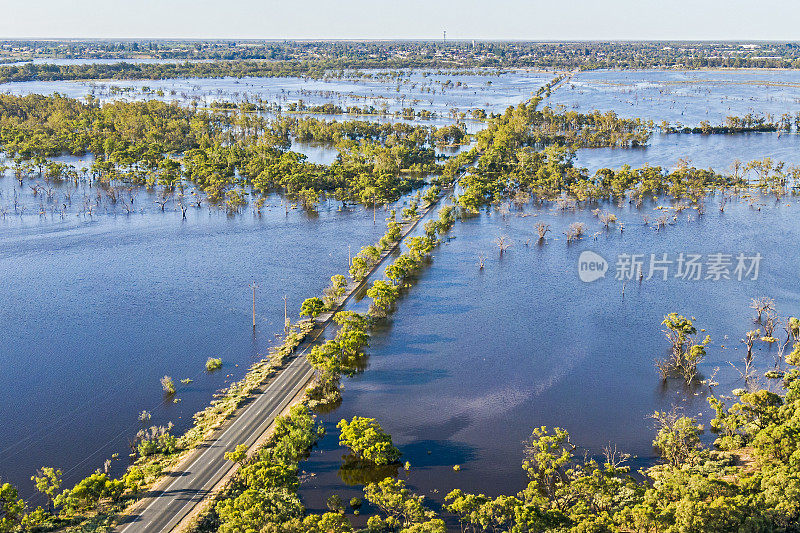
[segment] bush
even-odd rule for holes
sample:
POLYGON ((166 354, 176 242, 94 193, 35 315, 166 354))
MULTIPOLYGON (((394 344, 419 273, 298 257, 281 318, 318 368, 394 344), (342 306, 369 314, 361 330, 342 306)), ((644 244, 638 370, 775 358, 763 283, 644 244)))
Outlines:
POLYGON ((221 358, 213 358, 209 357, 207 360, 205 365, 206 371, 211 372, 220 369, 222 366, 222 362, 221 358))
POLYGON ((325 310, 325 305, 322 299, 317 297, 313 297, 305 300, 302 304, 300 312, 300 316, 306 316, 312 319, 314 319, 325 310))
POLYGON ((173 379, 169 376, 165 376, 160 380, 163 389, 166 394, 175 394, 176 390, 175 384, 173 379))
POLYGON ((173 426, 170 422, 167 426, 153 426, 146 430, 140 430, 137 434, 134 441, 135 449, 140 457, 145 457, 156 454, 162 454, 166 455, 174 453, 177 449, 177 438, 169 433, 173 426))
POLYGON ((339 439, 340 445, 347 446, 357 458, 371 462, 377 465, 386 465, 396 462, 402 453, 392 444, 391 438, 374 419, 355 416, 349 423, 343 419, 336 425, 341 431, 339 439))
POLYGON ((327 498, 326 503, 327 508, 331 511, 340 513, 344 512, 344 504, 342 498, 337 494, 333 494, 327 498))
POLYGON ((108 499, 112 501, 117 501, 121 496, 125 487, 124 481, 111 479, 107 474, 98 472, 91 475, 81 481, 70 490, 64 491, 56 500, 56 506, 61 506, 71 511, 96 508, 102 500, 108 499))
POLYGON ((236 446, 234 451, 223 453, 226 460, 236 463, 243 463, 247 458, 248 447, 244 444, 240 444, 236 446))
POLYGON ((126 490, 133 494, 138 493, 145 479, 145 474, 138 466, 131 466, 124 475, 122 479, 126 490))

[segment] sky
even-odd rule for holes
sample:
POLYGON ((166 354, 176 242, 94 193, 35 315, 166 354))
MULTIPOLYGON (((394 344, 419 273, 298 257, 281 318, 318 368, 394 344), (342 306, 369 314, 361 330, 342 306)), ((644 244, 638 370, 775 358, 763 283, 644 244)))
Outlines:
POLYGON ((286 39, 440 39, 444 29, 451 39, 592 40, 692 40, 795 40, 800 38, 800 1, 791 0, 426 0, 82 0, 0 0, 0 38, 171 38, 286 39))

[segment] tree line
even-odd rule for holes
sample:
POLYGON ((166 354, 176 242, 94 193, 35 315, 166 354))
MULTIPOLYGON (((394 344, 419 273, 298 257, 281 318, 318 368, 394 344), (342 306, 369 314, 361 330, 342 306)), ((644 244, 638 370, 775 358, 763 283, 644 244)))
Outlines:
POLYGON ((631 41, 559 42, 462 40, 434 41, 284 41, 240 40, 206 41, 146 40, 116 41, 112 40, 59 42, 30 40, 14 41, 0 41, 0 52, 19 59, 50 58, 149 59, 169 60, 177 63, 151 68, 115 67, 106 68, 52 69, 35 67, 20 71, 14 70, 15 76, 42 77, 37 79, 86 79, 90 76, 108 78, 118 75, 158 78, 199 73, 209 76, 232 75, 252 71, 270 75, 274 72, 291 72, 298 75, 323 75, 326 70, 357 69, 462 68, 547 68, 563 70, 613 68, 637 69, 660 68, 798 68, 800 64, 800 47, 791 42, 783 42, 631 41), (196 62, 201 60, 216 66, 207 68, 184 67, 177 61, 196 62), (235 68, 232 63, 249 63, 247 67, 235 68))

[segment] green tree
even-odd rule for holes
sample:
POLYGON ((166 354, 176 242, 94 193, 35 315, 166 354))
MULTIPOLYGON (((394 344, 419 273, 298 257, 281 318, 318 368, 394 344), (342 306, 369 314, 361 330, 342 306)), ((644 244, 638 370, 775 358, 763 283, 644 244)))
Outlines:
POLYGON ((371 483, 365 487, 365 496, 368 501, 380 509, 387 517, 382 520, 377 517, 369 521, 374 529, 384 526, 391 530, 410 527, 415 524, 421 524, 434 519, 436 515, 424 506, 424 498, 413 493, 405 487, 405 481, 397 480, 389 477, 377 483, 371 483))
POLYGON ((699 446, 701 429, 693 418, 678 415, 675 410, 669 413, 656 411, 652 416, 658 427, 656 437, 652 444, 660 451, 663 458, 672 466, 677 467, 687 460, 690 456, 699 446))
POLYGON ((62 484, 62 471, 51 467, 42 467, 31 479, 34 483, 35 489, 47 498, 49 509, 53 511, 53 502, 62 484))
POLYGON ((314 319, 325 310, 325 305, 322 299, 317 297, 313 297, 305 300, 302 304, 300 312, 300 316, 307 316, 314 319))
POLYGON ((240 444, 236 446, 234 450, 229 452, 225 452, 224 456, 226 460, 236 463, 242 464, 247 458, 248 447, 244 444, 240 444))
POLYGON ((338 512, 330 512, 319 515, 309 515, 304 518, 301 525, 297 530, 306 533, 349 533, 353 531, 352 526, 346 517, 342 514, 338 512))
POLYGON ((386 433, 375 419, 360 417, 356 416, 349 422, 343 419, 336 426, 340 430, 339 445, 348 447, 353 454, 360 459, 379 465, 385 465, 396 462, 400 456, 400 452, 392 443, 391 436, 386 433))
POLYGON ((327 309, 333 309, 342 303, 341 302, 346 292, 347 286, 347 281, 344 275, 338 274, 331 277, 331 283, 323 292, 323 300, 327 309))
POLYGON ((384 280, 375 280, 370 288, 367 292, 367 296, 373 300, 369 310, 370 314, 376 317, 384 317, 388 315, 391 308, 399 296, 399 290, 397 286, 384 280))
POLYGON ((0 532, 4 533, 16 531, 23 519, 26 505, 24 501, 19 497, 17 489, 7 482, 0 485, 0 532))
POLYGON ((125 487, 123 481, 110 478, 107 474, 96 472, 76 484, 72 489, 63 491, 55 500, 55 506, 62 506, 69 512, 95 509, 105 500, 116 502, 122 494, 125 487))
POLYGON ((337 494, 333 494, 326 499, 326 505, 328 509, 332 512, 340 513, 340 514, 344 513, 345 509, 344 503, 341 497, 337 494))
POLYGON ((261 531, 269 524, 276 526, 302 517, 303 507, 299 499, 295 493, 285 488, 268 488, 262 489, 248 488, 238 496, 220 501, 216 506, 216 510, 221 522, 218 531, 222 533, 256 532, 261 531))
POLYGON ((670 313, 663 318, 662 325, 666 327, 664 333, 671 345, 671 355, 669 360, 657 362, 665 379, 672 370, 678 370, 687 383, 692 383, 697 373, 698 364, 706 357, 706 347, 711 341, 710 336, 706 336, 702 341, 698 341, 694 336, 697 332, 692 320, 676 313, 670 313))
POLYGON ((573 459, 572 453, 576 448, 570 441, 569 432, 560 428, 554 428, 552 435, 545 426, 534 429, 531 435, 525 444, 523 467, 531 481, 527 490, 538 494, 550 500, 554 500, 563 481, 568 478, 568 471, 573 459))

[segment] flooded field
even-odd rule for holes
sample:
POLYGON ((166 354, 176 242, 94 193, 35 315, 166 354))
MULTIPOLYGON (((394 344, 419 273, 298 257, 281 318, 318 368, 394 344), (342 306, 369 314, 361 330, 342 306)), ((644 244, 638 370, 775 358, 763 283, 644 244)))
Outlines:
MULTIPOLYGON (((752 325, 751 297, 775 297, 781 317, 800 314, 797 202, 766 198, 735 201, 720 213, 717 198, 708 198, 705 216, 687 208, 659 232, 641 218, 662 216, 656 204, 603 206, 617 215, 621 223, 605 231, 588 209, 557 211, 552 203, 502 213, 493 209, 456 223, 451 239, 436 250, 434 260, 400 302, 398 312, 372 337, 368 370, 345 383, 342 407, 322 417, 329 433, 301 467, 311 475, 299 491, 310 510, 321 511, 332 492, 349 499, 363 491, 343 472, 335 422, 356 415, 378 418, 412 466, 399 474, 436 503, 453 487, 495 494, 523 489, 522 442, 536 425, 564 426, 587 453, 596 454, 609 442, 635 455, 636 467, 654 462, 652 411, 678 405, 707 421, 706 387, 688 389, 672 381, 663 386, 653 362, 669 349, 658 324, 672 310, 692 316, 714 339, 701 374, 715 379, 722 395, 741 385, 738 372, 727 363, 741 360, 740 338, 752 325), (682 253, 762 254, 760 277, 744 281, 630 280, 614 280, 615 259, 621 254, 668 254, 673 258, 682 253), (588 285, 577 277, 577 260, 586 249, 605 257, 611 269, 605 278, 588 285), (591 230, 581 242, 567 246, 563 235, 570 222, 583 221, 591 230), (541 220, 552 226, 546 243, 538 244, 534 225, 541 220), (495 240, 504 235, 514 244, 501 258, 495 240)), ((243 375, 283 330, 284 304, 293 317, 304 299, 319 294, 332 274, 346 272, 349 254, 382 236, 381 211, 376 226, 365 208, 339 209, 339 202, 323 202, 315 214, 289 208, 282 196, 271 195, 260 217, 249 206, 233 217, 218 209, 192 208, 184 221, 173 200, 162 213, 153 192, 137 191, 133 213, 106 202, 91 216, 80 210, 81 201, 99 190, 47 184, 54 191, 37 193, 8 176, 0 179, 0 261, 5 275, 0 307, 4 328, 0 332, 1 404, 7 407, 6 431, 0 437, 0 476, 31 495, 30 474, 45 464, 63 468, 67 485, 98 469, 115 452, 122 457, 112 468, 121 473, 142 409, 152 412, 151 424, 174 422, 181 432, 218 389, 243 375), (193 379, 177 391, 178 404, 163 398, 159 378, 193 379), (250 282, 258 282, 256 330, 250 328, 250 282), (211 356, 223 358, 223 370, 206 374, 203 362, 211 356)), ((263 99, 283 106, 296 103, 427 109, 440 115, 431 125, 452 123, 451 113, 480 108, 496 113, 529 98, 554 73, 514 71, 496 76, 411 73, 398 79, 316 80, 290 78, 77 82, 30 82, 0 85, 0 92, 99 96, 102 100, 156 98, 183 103, 263 99)), ((720 123, 729 114, 800 112, 800 74, 787 72, 680 71, 616 72, 580 72, 546 101, 580 111, 613 110, 621 115, 695 125, 703 120, 720 123)), ((648 148, 578 150, 575 164, 592 170, 649 164, 670 167, 682 161, 723 172, 735 161, 767 158, 800 164, 798 135, 765 133, 744 135, 654 135, 648 148)), ((330 164, 338 153, 333 148, 295 143, 292 147, 317 163, 330 164)), ((758 351, 760 370, 771 367, 774 353, 758 351)), ((484 123, 467 121, 471 134, 484 123)))
POLYGON ((712 70, 649 70, 645 71, 627 70, 600 70, 577 73, 546 101, 552 105, 564 105, 567 109, 586 113, 596 109, 604 111, 612 110, 624 117, 638 117, 658 123, 664 121, 694 126, 705 120, 713 124, 721 124, 728 115, 769 114, 777 118, 786 113, 793 115, 800 110, 800 71, 712 70))
POLYGON ((0 84, 0 92, 19 95, 32 93, 49 94, 56 92, 74 98, 80 98, 90 94, 104 100, 158 99, 171 101, 208 103, 214 101, 240 102, 262 100, 283 106, 301 101, 308 106, 332 103, 341 106, 373 107, 394 112, 410 107, 435 113, 440 117, 447 118, 452 110, 461 111, 484 109, 488 112, 503 112, 505 108, 530 98, 536 90, 554 77, 556 73, 523 70, 500 73, 488 70, 485 75, 478 75, 430 71, 408 71, 397 77, 393 74, 369 71, 371 78, 341 79, 275 78, 229 78, 148 80, 67 81, 45 82, 36 81, 0 84))
MULTIPOLYGON (((372 212, 362 208, 342 211, 332 204, 322 204, 313 217, 297 209, 286 210, 280 198, 271 196, 260 217, 247 210, 235 217, 217 209, 190 208, 185 221, 172 202, 163 213, 150 193, 136 193, 137 210, 132 215, 104 200, 92 215, 80 214, 83 194, 94 196, 98 189, 71 191, 72 204, 64 218, 45 201, 45 215, 39 215, 40 197, 33 198, 27 185, 20 189, 13 177, 0 178, 0 204, 8 209, 0 221, 0 263, 4 274, 0 302, 3 328, 0 334, 0 403, 5 409, 6 429, 0 437, 0 477, 19 486, 27 497, 34 492, 29 476, 42 465, 56 465, 64 470, 66 482, 75 482, 98 468, 116 452, 122 459, 113 464, 117 474, 127 465, 128 444, 141 426, 136 417, 143 409, 152 412, 151 424, 174 423, 178 432, 190 426, 192 414, 206 406, 216 390, 241 377, 252 363, 260 359, 284 327, 284 295, 290 316, 295 320, 301 302, 327 285, 332 274, 346 271, 349 252, 382 235, 385 227, 373 225, 372 212), (194 381, 178 388, 179 404, 164 398, 159 379, 165 375, 194 381), (257 328, 252 331, 250 282, 259 284, 256 296, 257 328), (222 357, 223 369, 206 374, 204 366, 208 357, 222 357), (19 200, 21 215, 13 214, 14 190, 19 200)), ((57 208, 69 191, 66 186, 53 192, 57 208)))
POLYGON ((611 168, 616 169, 626 164, 635 168, 647 165, 672 168, 682 160, 697 168, 711 168, 720 173, 730 172, 732 163, 737 160, 744 163, 769 157, 776 161, 782 161, 788 164, 800 164, 800 134, 757 133, 730 135, 674 134, 665 135, 656 133, 651 138, 647 146, 627 149, 599 148, 577 150, 575 166, 585 167, 593 172, 601 168, 611 168))
MULTIPOLYGON (((400 302, 397 313, 372 337, 367 371, 344 382, 343 406, 324 418, 328 433, 301 468, 314 475, 300 488, 305 504, 316 511, 324 511, 326 498, 334 492, 346 500, 361 493, 358 476, 341 467, 346 450, 338 446, 337 420, 357 416, 375 417, 393 437, 412 469, 398 472, 416 490, 437 504, 454 488, 494 495, 515 493, 525 488, 526 476, 521 468, 523 442, 537 426, 567 428, 581 453, 598 454, 609 444, 634 455, 631 464, 638 468, 655 462, 653 411, 675 407, 707 424, 713 414, 705 400, 709 386, 687 387, 675 379, 663 383, 654 362, 670 351, 660 325, 665 313, 678 312, 695 318, 695 324, 713 338, 700 377, 716 381, 715 393, 724 395, 745 384, 729 362, 742 368, 743 346, 738 340, 754 325, 750 299, 763 295, 774 297, 781 317, 800 314, 800 257, 792 245, 800 238, 800 206, 794 201, 735 202, 720 213, 715 199, 708 198, 708 212, 700 218, 694 208, 680 213, 673 225, 657 231, 642 218, 660 216, 654 204, 643 208, 603 206, 616 214, 624 229, 605 230, 588 209, 571 212, 530 208, 504 216, 493 210, 457 224, 450 240, 438 248, 432 263, 400 302), (685 280, 678 277, 675 262, 665 281, 660 270, 648 279, 650 254, 676 261, 679 254, 762 254, 758 279, 685 280), (586 249, 596 252, 610 263, 606 276, 589 284, 578 279, 578 257, 586 249), (616 279, 618 256, 641 253, 645 259, 644 279, 616 279), (563 232, 575 221, 586 223, 589 235, 578 243, 566 244, 563 232), (538 245, 535 226, 539 221, 552 225, 546 243, 538 245), (514 244, 501 256, 495 240, 503 234, 514 244), (478 268, 480 254, 487 258, 484 269, 478 268)), ((760 374, 773 367, 775 352, 764 345, 755 354, 760 374)))

